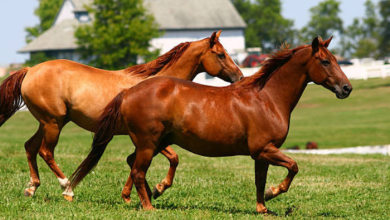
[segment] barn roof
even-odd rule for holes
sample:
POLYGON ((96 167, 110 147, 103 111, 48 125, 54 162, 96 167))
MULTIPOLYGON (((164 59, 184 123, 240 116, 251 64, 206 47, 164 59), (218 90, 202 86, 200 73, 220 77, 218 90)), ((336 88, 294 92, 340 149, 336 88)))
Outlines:
MULTIPOLYGON (((231 0, 144 0, 144 4, 148 11, 154 15, 156 21, 159 25, 161 29, 185 29, 214 28, 245 28, 246 24, 230 1, 231 0)), ((75 11, 81 11, 86 10, 84 6, 92 4, 93 0, 72 0, 76 8, 75 11)))
POLYGON ((246 24, 230 1, 231 0, 145 0, 145 6, 154 16, 161 29, 207 29, 230 28, 245 28, 246 24))
MULTIPOLYGON (((161 30, 201 30, 208 29, 212 30, 225 29, 244 29, 246 24, 230 1, 231 0, 144 0, 145 8, 153 15, 161 30)), ((80 23, 75 19, 68 19, 52 27, 19 51, 21 53, 38 51, 75 49, 77 46, 74 33, 80 23)), ((90 5, 93 0, 71 0, 75 8, 74 11, 85 11, 85 5, 90 5)))
POLYGON ((63 50, 76 49, 77 47, 76 41, 74 35, 75 31, 79 25, 79 22, 75 19, 68 19, 63 21, 59 24, 52 27, 48 30, 35 39, 19 51, 17 51, 22 53, 27 52, 45 51, 52 50, 63 50))

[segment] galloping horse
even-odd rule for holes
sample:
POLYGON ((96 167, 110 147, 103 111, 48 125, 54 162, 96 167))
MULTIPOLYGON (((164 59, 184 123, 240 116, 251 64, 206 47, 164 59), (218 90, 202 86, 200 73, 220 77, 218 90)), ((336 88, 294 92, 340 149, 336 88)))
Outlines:
POLYGON ((303 45, 293 49, 283 48, 268 60, 259 72, 227 87, 210 87, 182 80, 165 77, 161 77, 148 80, 120 93, 106 108, 100 117, 95 134, 91 152, 71 177, 71 187, 74 188, 93 168, 97 164, 107 145, 116 133, 129 134, 136 147, 136 154, 132 164, 131 177, 134 181, 142 204, 144 209, 153 209, 150 199, 151 193, 145 179, 146 173, 154 156, 167 146, 174 143, 187 150, 200 155, 212 157, 218 157, 238 155, 250 155, 255 161, 255 180, 257 191, 257 212, 262 213, 269 212, 265 206, 265 201, 287 192, 294 177, 298 171, 297 163, 285 155, 278 149, 284 142, 288 133, 291 113, 295 107, 307 85, 310 81, 321 85, 335 93, 339 99, 347 98, 352 90, 352 86, 337 63, 336 59, 327 48, 332 38, 325 41, 315 38, 310 45, 303 45), (284 181, 277 187, 271 187, 264 193, 269 164, 288 168, 288 174, 284 181))
MULTIPOLYGON (((220 32, 214 32, 211 37, 202 40, 180 44, 167 53, 148 63, 117 71, 110 71, 102 70, 65 60, 49 61, 30 68, 26 68, 19 71, 5 80, 0 87, 0 126, 14 114, 25 103, 32 114, 39 122, 39 127, 37 131, 25 144, 31 179, 28 187, 25 191, 25 196, 32 196, 35 192, 40 183, 36 158, 38 152, 57 177, 62 187, 65 188, 69 185, 69 181, 54 161, 54 151, 62 128, 70 121, 89 131, 93 131, 96 121, 106 105, 120 92, 125 88, 129 88, 146 79, 158 76, 169 76, 192 81, 198 73, 204 72, 230 82, 235 82, 243 77, 241 71, 226 52, 219 40, 220 32)), ((163 153, 170 161, 171 166, 167 176, 159 185, 163 185, 164 190, 172 184, 174 174, 178 161, 176 153, 168 147, 163 153)), ((126 202, 130 200, 132 181, 128 180, 127 187, 123 191, 122 196, 126 202)), ((63 194, 66 199, 72 200, 74 193, 70 190, 65 190, 63 194)))

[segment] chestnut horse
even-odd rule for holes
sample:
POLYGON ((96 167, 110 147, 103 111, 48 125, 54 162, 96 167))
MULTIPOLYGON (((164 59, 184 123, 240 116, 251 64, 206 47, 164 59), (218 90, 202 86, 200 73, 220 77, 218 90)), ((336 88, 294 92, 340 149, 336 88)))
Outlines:
POLYGON ((187 150, 200 155, 212 157, 220 157, 238 155, 250 155, 255 161, 255 182, 257 190, 257 213, 269 213, 265 205, 265 201, 287 192, 294 177, 298 171, 297 163, 282 153, 279 149, 284 142, 288 133, 291 113, 295 107, 307 85, 310 81, 321 85, 335 93, 339 99, 347 98, 352 90, 352 86, 338 64, 336 59, 327 48, 332 38, 325 41, 315 38, 311 45, 303 45, 293 49, 283 48, 268 60, 259 72, 227 87, 210 87, 178 79, 163 77, 148 80, 120 93, 106 108, 97 125, 91 152, 71 177, 71 187, 73 188, 85 177, 98 162, 108 143, 116 133, 129 134, 136 147, 136 154, 135 159, 132 163, 131 177, 135 183, 137 191, 144 209, 153 209, 150 199, 151 193, 145 180, 145 176, 153 158, 158 152, 171 144, 175 144, 187 150), (277 187, 271 187, 264 193, 269 164, 286 167, 288 171, 287 178, 277 187))
MULTIPOLYGON (((48 61, 30 68, 26 68, 19 71, 5 80, 0 87, 0 126, 16 112, 25 103, 32 114, 40 122, 38 130, 25 144, 31 179, 25 192, 25 196, 32 196, 35 192, 40 183, 36 158, 38 152, 57 177, 62 187, 65 188, 69 185, 69 181, 54 161, 54 151, 62 128, 70 121, 89 131, 93 131, 96 121, 106 105, 122 90, 133 86, 143 80, 157 76, 169 76, 192 81, 198 73, 204 72, 230 82, 238 81, 243 76, 240 70, 227 53, 219 40, 220 32, 214 32, 211 37, 198 41, 179 44, 169 52, 148 63, 117 71, 110 71, 102 70, 65 60, 48 61)), ((173 177, 178 161, 176 153, 168 147, 163 153, 170 161, 171 166, 167 176, 161 184, 166 188, 172 183, 173 177)), ((121 195, 125 200, 130 198, 132 181, 128 181, 128 186, 121 195)), ((69 190, 65 190, 63 194, 66 199, 72 200, 74 194, 69 190)))

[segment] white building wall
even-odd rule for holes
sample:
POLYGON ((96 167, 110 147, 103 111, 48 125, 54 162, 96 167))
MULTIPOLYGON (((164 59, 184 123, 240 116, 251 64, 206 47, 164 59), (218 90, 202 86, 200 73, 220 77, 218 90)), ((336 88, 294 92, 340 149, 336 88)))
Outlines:
POLYGON ((63 20, 70 19, 74 19, 75 17, 74 13, 75 7, 71 1, 72 0, 66 0, 63 4, 61 9, 60 10, 59 14, 57 16, 56 20, 54 22, 53 26, 58 24, 62 22, 63 20))
MULTIPOLYGON (((193 30, 173 31, 165 31, 164 35, 158 38, 152 40, 151 44, 156 48, 161 49, 160 54, 163 54, 167 52, 177 45, 183 42, 194 41, 200 40, 211 36, 213 32, 212 30, 193 30)), ((232 58, 240 62, 238 54, 243 52, 245 49, 245 45, 244 30, 222 30, 220 37, 220 41, 232 58)))

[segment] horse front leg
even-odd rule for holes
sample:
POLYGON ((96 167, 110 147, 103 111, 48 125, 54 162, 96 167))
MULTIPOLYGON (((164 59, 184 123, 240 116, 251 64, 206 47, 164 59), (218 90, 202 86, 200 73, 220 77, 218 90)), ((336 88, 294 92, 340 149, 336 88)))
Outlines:
POLYGON ((270 164, 260 161, 255 160, 255 178, 256 192, 257 200, 256 207, 256 211, 259 213, 268 213, 268 211, 266 207, 265 208, 264 193, 266 183, 267 173, 269 165, 270 164))
POLYGON ((169 146, 168 146, 160 152, 162 154, 168 159, 170 163, 170 167, 167 175, 162 182, 156 185, 153 190, 153 198, 156 199, 163 194, 163 192, 167 189, 172 186, 173 181, 175 174, 179 161, 178 156, 174 150, 169 146))
POLYGON ((298 172, 298 167, 296 162, 284 154, 276 147, 272 144, 269 144, 264 148, 260 154, 258 159, 261 161, 267 162, 272 165, 286 167, 284 168, 288 169, 288 173, 286 177, 282 183, 277 187, 272 186, 266 190, 265 197, 265 201, 267 201, 278 196, 279 195, 288 191, 289 188, 293 179, 298 172))

